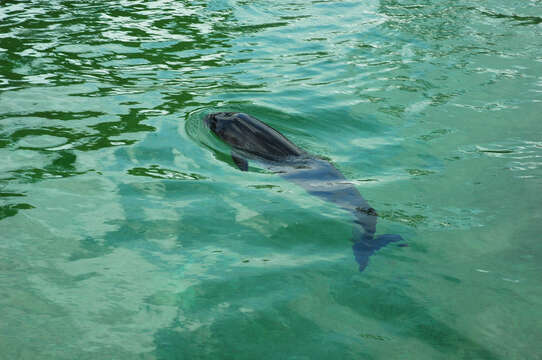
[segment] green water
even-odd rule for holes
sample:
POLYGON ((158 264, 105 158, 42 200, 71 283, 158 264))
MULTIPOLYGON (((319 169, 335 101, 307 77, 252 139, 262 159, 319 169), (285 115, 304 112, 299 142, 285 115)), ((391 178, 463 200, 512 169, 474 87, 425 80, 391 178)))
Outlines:
POLYGON ((542 3, 538 1, 471 0, 447 1, 253 1, 231 0, 187 1, 52 1, 0 1, 0 359, 542 359, 542 210, 542 3), (203 114, 221 110, 241 110, 264 120, 307 151, 331 160, 380 214, 377 232, 402 234, 409 247, 388 246, 371 257, 368 269, 360 273, 352 255, 350 215, 257 165, 244 173, 235 168, 226 148, 200 125, 203 114))

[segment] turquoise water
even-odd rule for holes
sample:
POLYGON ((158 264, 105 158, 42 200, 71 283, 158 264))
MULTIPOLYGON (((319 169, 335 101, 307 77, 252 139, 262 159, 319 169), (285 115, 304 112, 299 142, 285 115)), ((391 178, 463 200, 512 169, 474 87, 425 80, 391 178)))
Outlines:
POLYGON ((453 1, 175 1, 102 2, 2 1, 0 12, 0 359, 542 359, 541 207, 542 163, 542 5, 540 1, 467 0, 453 1), (245 173, 235 168, 226 147, 201 126, 201 118, 210 111, 242 110, 267 122, 305 150, 330 160, 359 190, 380 215, 376 232, 402 234, 409 247, 390 245, 372 256, 368 267, 360 274, 352 254, 350 214, 255 164, 245 173))

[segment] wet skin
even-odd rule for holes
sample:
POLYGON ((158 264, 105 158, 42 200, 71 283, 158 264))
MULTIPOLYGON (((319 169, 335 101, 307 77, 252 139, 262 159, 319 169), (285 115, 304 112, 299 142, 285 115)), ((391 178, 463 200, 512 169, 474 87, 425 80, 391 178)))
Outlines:
POLYGON ((377 213, 367 202, 353 185, 348 182, 342 174, 332 164, 325 160, 316 157, 299 148, 279 132, 257 119, 247 114, 235 112, 220 112, 207 115, 203 120, 207 127, 220 139, 231 146, 232 159, 239 169, 243 171, 248 171, 248 161, 253 160, 263 163, 271 170, 279 174, 284 178, 302 187, 310 194, 336 204, 349 211, 354 215, 353 246, 354 255, 361 271, 367 266, 369 258, 374 252, 391 242, 402 240, 401 236, 390 234, 375 236, 377 219, 377 213))

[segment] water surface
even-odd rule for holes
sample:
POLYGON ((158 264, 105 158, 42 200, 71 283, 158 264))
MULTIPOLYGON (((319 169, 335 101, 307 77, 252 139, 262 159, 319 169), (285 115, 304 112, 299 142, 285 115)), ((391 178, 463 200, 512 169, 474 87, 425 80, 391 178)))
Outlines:
POLYGON ((542 130, 542 4, 538 1, 295 1, 163 1, 99 2, 43 1, 3 1, 0 5, 0 349, 1 359, 394 359, 539 359, 542 328, 541 240, 542 130), (267 122, 305 150, 332 161, 380 214, 377 232, 402 234, 409 247, 387 246, 372 257, 366 270, 360 274, 351 252, 351 219, 349 214, 256 165, 246 174, 235 168, 226 148, 204 130, 200 121, 205 112, 222 110, 245 111, 267 122))

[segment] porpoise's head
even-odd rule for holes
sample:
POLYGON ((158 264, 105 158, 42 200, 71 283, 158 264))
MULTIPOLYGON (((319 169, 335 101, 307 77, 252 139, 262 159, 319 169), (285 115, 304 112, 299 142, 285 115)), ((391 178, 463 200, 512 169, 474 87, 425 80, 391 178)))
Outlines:
POLYGON ((238 140, 240 136, 238 129, 239 127, 237 123, 242 120, 239 115, 246 115, 241 113, 231 112, 219 112, 217 113, 213 113, 205 116, 203 120, 207 127, 217 136, 222 140, 232 146, 236 146, 239 142, 238 140))
POLYGON ((276 159, 277 157, 294 156, 304 153, 281 134, 269 126, 257 119, 247 114, 239 112, 219 112, 206 115, 203 120, 207 127, 218 137, 223 141, 233 147, 264 158, 271 159, 276 159))
POLYGON ((225 131, 227 126, 233 121, 237 113, 231 112, 220 112, 216 113, 213 113, 205 116, 203 120, 207 127, 214 133, 218 136, 225 131))

